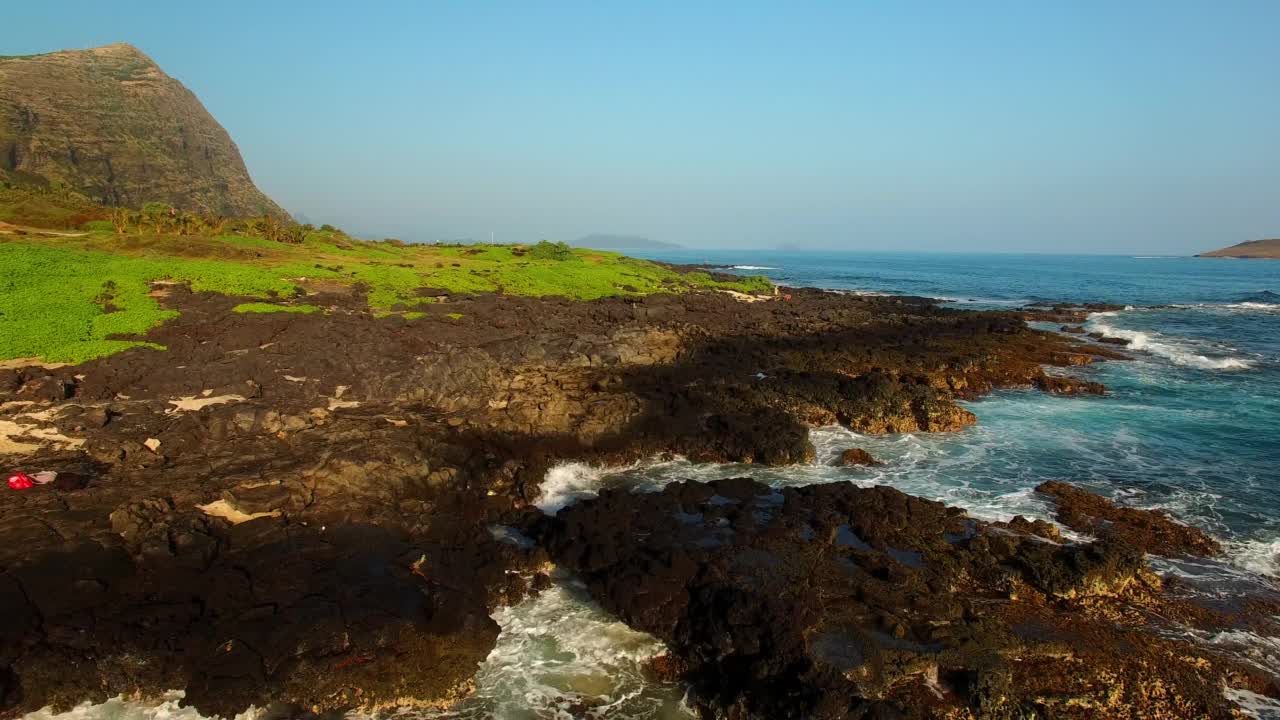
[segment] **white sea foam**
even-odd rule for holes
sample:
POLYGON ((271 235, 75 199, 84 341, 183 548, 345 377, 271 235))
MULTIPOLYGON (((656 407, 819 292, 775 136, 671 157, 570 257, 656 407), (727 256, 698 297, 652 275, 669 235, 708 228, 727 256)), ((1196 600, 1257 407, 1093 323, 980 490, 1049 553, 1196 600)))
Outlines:
POLYGON ((729 269, 738 270, 775 270, 778 268, 770 266, 748 265, 732 265, 729 269))
POLYGON ((608 468, 570 462, 553 468, 548 472, 536 505, 549 515, 582 499, 593 497, 604 487, 626 487, 635 492, 655 492, 672 482, 688 479, 702 482, 745 475, 775 487, 797 486, 846 481, 861 486, 890 485, 906 492, 961 507, 980 520, 1003 521, 1018 515, 1049 520, 1053 515, 1046 500, 1032 491, 1034 483, 1019 480, 992 483, 993 487, 979 487, 981 480, 992 479, 989 454, 1011 441, 984 430, 973 430, 970 442, 958 443, 952 434, 911 433, 886 436, 867 436, 837 425, 811 429, 810 437, 817 454, 813 463, 776 468, 753 464, 698 464, 678 456, 664 459, 655 458, 625 467, 608 468), (841 452, 849 447, 863 447, 885 464, 877 467, 843 467, 834 462, 841 452), (948 481, 948 477, 967 477, 964 481, 948 481))
POLYGON ((1261 720, 1280 720, 1280 700, 1273 699, 1244 689, 1226 688, 1223 693, 1227 699, 1237 704, 1246 715, 1261 720))
POLYGON ((619 468, 611 469, 584 463, 570 462, 554 466, 547 473, 542 484, 540 494, 534 504, 545 513, 553 515, 563 508, 579 500, 595 496, 607 474, 611 472, 617 472, 619 468))
POLYGON ((1265 541, 1261 540, 1232 541, 1225 545, 1223 556, 1230 563, 1249 572, 1273 578, 1280 578, 1280 540, 1265 541))
MULTIPOLYGON (((183 691, 170 691, 156 702, 146 702, 126 699, 122 696, 99 703, 84 702, 63 713, 54 713, 47 708, 24 715, 24 720, 205 720, 194 708, 179 706, 184 695, 183 691)), ((253 708, 235 716, 235 720, 255 720, 263 715, 260 710, 253 708)))
POLYGON ((1240 302, 1225 304, 1221 306, 1228 309, 1269 313, 1280 313, 1280 304, 1261 302, 1240 302))
MULTIPOLYGON (((1165 633, 1197 644, 1212 647, 1231 656, 1234 660, 1253 666, 1264 673, 1271 674, 1280 666, 1280 638, 1260 635, 1242 630, 1233 630, 1218 632, 1205 631, 1192 628, 1184 628, 1180 631, 1170 631, 1165 633)), ((1257 698, 1250 693, 1243 695, 1233 695, 1232 690, 1227 690, 1227 697, 1250 709, 1264 711, 1254 717, 1273 718, 1278 716, 1269 713, 1268 705, 1252 702, 1257 698), (1242 700, 1251 701, 1246 705, 1242 700)))
POLYGON ((497 643, 476 674, 476 692, 451 709, 435 713, 408 711, 398 714, 408 718, 448 718, 458 720, 591 717, 625 720, 689 718, 693 716, 682 703, 682 690, 674 684, 655 683, 644 678, 643 663, 666 650, 663 644, 651 636, 631 629, 608 614, 588 598, 585 589, 566 578, 558 578, 551 588, 514 606, 497 610, 493 616, 502 628, 497 643), (574 711, 585 705, 591 708, 585 716, 574 711))
POLYGON ((1117 311, 1092 313, 1087 323, 1088 327, 1106 337, 1123 339, 1129 342, 1128 347, 1133 350, 1144 351, 1163 358, 1178 365, 1207 370, 1245 370, 1253 367, 1253 362, 1247 359, 1236 357, 1211 357, 1200 352, 1193 341, 1166 336, 1159 333, 1131 330, 1113 327, 1105 320, 1117 316, 1117 311))
POLYGON ((1247 314, 1280 314, 1280 303, 1276 303, 1256 301, 1243 301, 1230 303, 1188 303, 1171 305, 1170 307, 1214 313, 1247 314))

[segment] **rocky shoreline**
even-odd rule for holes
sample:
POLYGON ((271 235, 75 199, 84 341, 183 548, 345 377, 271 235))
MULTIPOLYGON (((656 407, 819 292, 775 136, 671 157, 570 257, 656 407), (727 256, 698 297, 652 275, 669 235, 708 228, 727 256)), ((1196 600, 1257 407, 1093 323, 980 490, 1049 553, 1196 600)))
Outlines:
POLYGON ((587 302, 485 295, 444 297, 456 317, 372 317, 359 293, 311 297, 326 313, 233 314, 237 299, 169 286, 155 292, 181 315, 145 337, 167 350, 137 349, 75 367, 19 366, 0 371, 0 456, 10 470, 57 472, 54 482, 7 494, 0 515, 0 716, 178 689, 201 714, 230 716, 251 706, 318 711, 447 705, 463 695, 499 633, 489 613, 546 587, 550 561, 581 575, 605 609, 670 644, 673 672, 689 683, 706 714, 732 717, 1231 717, 1223 684, 1276 696, 1275 679, 1154 631, 1157 617, 1213 629, 1241 623, 1227 611, 1199 607, 1156 579, 1140 553, 1142 532, 1213 548, 1123 513, 1077 501, 1080 528, 1136 524, 1134 532, 1099 532, 1096 544, 1064 543, 1047 523, 984 524, 942 506, 889 490, 828 486, 775 493, 746 481, 678 485, 651 497, 609 493, 548 518, 532 506, 548 467, 567 460, 614 464, 671 452, 702 462, 798 463, 813 459, 808 427, 836 423, 867 433, 959 430, 975 420, 957 401, 1016 386, 1058 394, 1103 394, 1106 388, 1069 376, 1068 367, 1125 357, 1109 346, 1027 328, 1025 319, 1080 322, 1068 308, 1048 308, 1045 315, 950 310, 924 298, 851 296, 797 288, 764 300, 706 292, 587 302), (497 526, 520 528, 537 543, 503 542, 497 526))

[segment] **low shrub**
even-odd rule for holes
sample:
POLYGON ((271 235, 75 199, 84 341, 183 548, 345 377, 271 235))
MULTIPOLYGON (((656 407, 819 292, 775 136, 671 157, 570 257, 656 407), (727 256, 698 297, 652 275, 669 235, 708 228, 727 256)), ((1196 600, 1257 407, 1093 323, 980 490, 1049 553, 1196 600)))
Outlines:
POLYGON ((564 242, 552 242, 543 240, 530 247, 527 252, 528 257, 540 260, 563 261, 575 257, 572 248, 564 242))

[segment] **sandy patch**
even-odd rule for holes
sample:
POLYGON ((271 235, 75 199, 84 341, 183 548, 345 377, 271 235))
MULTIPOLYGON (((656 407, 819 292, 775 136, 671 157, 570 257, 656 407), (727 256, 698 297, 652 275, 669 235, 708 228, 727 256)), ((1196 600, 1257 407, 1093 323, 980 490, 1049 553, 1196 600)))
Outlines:
POLYGON ((279 517, 282 513, 278 510, 249 514, 238 510, 226 501, 220 499, 204 505, 195 506, 207 515, 224 519, 233 524, 239 524, 254 519, 265 517, 279 517))
POLYGON ((340 409, 359 407, 361 402, 341 399, 350 386, 341 385, 336 386, 334 396, 328 400, 328 409, 332 411, 340 409))
POLYGON ((7 222, 0 221, 0 234, 18 234, 55 237, 81 237, 88 234, 84 232, 66 231, 60 231, 42 228, 15 225, 7 222))
POLYGON ((27 454, 45 446, 72 448, 78 447, 84 443, 84 439, 73 439, 60 434, 56 429, 22 424, 9 420, 0 419, 0 455, 19 454, 27 454))
POLYGON ((770 299, 769 297, 753 295, 731 290, 721 290, 719 291, 729 295, 738 301, 743 302, 752 303, 764 301, 770 299))
POLYGON ((245 397, 235 394, 216 396, 186 396, 168 402, 176 407, 168 412, 195 411, 214 405, 245 401, 245 397))
POLYGON ((49 363, 43 362, 39 357, 31 357, 27 358, 19 358, 10 360, 0 361, 0 370, 11 370, 34 366, 46 369, 55 369, 68 366, 68 363, 49 363))
POLYGON ((169 296, 171 292, 171 287, 182 285, 185 283, 170 281, 161 281, 157 280, 149 283, 152 289, 148 292, 148 296, 154 298, 164 298, 169 296))

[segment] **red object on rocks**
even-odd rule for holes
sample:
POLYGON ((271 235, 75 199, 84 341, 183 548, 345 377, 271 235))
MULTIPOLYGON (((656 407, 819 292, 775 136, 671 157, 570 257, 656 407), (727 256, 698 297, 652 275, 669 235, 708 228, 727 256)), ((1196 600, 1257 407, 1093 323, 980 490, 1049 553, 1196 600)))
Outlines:
POLYGON ((11 475, 7 478, 7 482, 10 488, 16 490, 24 490, 33 487, 35 483, 32 478, 25 474, 20 472, 11 475))

